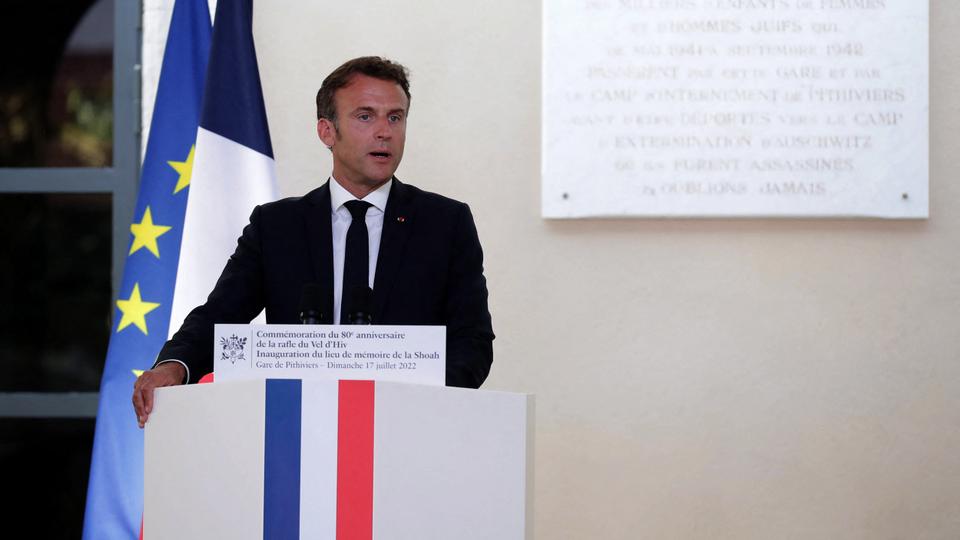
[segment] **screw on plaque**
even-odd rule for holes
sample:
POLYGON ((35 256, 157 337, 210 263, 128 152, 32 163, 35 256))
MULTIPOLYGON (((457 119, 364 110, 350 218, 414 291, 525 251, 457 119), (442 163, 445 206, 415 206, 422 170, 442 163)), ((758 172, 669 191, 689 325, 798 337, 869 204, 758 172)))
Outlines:
POLYGON ((565 192, 563 193, 562 194, 562 199, 566 200, 569 199, 569 194, 565 192))
POLYGON ((909 194, 907 193, 903 193, 901 197, 902 197, 903 200, 908 200, 909 198, 909 194))

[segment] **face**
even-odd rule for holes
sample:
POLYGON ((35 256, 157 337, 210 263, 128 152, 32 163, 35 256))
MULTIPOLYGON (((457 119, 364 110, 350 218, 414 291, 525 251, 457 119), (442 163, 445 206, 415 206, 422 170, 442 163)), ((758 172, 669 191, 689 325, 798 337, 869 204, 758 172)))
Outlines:
POLYGON ((333 174, 354 196, 362 196, 377 188, 391 178, 398 167, 403 154, 408 100, 401 87, 395 83, 357 74, 348 85, 336 91, 334 101, 337 113, 337 126, 327 119, 319 119, 318 124, 318 134, 325 145, 331 148, 333 157, 333 174))

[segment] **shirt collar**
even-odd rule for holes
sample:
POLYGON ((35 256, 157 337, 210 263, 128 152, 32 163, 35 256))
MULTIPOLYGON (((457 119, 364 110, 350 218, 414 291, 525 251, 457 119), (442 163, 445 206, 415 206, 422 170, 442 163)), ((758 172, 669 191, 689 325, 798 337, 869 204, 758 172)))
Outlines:
MULTIPOLYGON (((329 180, 331 197, 331 209, 335 214, 347 201, 358 199, 340 185, 338 181, 331 176, 329 180)), ((392 178, 374 191, 368 194, 362 200, 369 203, 381 212, 385 212, 386 205, 392 184, 392 178)))

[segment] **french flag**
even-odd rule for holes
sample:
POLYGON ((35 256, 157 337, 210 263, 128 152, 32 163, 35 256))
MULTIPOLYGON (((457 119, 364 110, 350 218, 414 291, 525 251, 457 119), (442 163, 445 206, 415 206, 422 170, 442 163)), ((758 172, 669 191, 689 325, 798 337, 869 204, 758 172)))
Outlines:
POLYGON ((190 192, 184 220, 184 230, 170 322, 170 335, 176 331, 190 310, 203 303, 214 286, 225 263, 235 248, 237 239, 254 207, 277 198, 274 160, 252 32, 252 0, 219 0, 217 4, 190 186, 190 192))

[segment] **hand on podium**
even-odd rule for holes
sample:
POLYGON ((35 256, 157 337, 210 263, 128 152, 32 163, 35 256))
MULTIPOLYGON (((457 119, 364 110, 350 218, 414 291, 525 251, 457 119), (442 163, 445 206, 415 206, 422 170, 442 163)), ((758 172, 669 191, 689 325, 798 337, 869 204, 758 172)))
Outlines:
POLYGON ((178 362, 165 362, 141 374, 135 382, 132 400, 139 426, 143 428, 153 407, 155 388, 178 385, 182 384, 186 376, 186 371, 183 365, 178 362))

